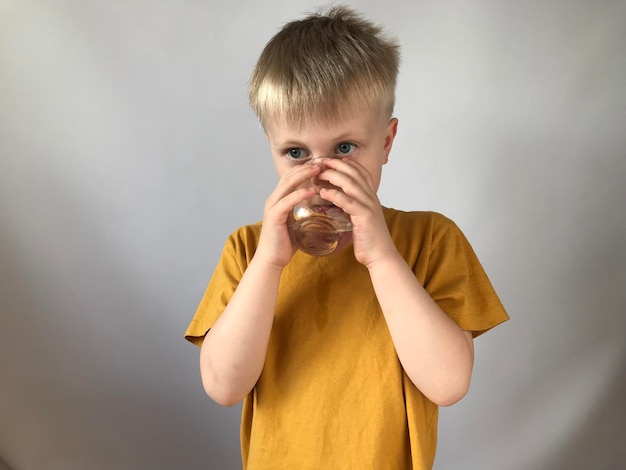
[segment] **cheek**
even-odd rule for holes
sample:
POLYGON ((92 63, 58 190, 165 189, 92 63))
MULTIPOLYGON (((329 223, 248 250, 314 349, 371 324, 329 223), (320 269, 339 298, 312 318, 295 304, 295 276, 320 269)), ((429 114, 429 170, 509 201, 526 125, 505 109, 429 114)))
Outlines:
POLYGON ((279 178, 282 178, 288 170, 289 168, 285 164, 284 160, 278 157, 273 155, 273 161, 276 172, 279 178))
POLYGON ((381 181, 382 175, 382 168, 386 161, 382 159, 375 159, 368 168, 369 174, 370 172, 373 188, 376 192, 379 187, 381 181))
POLYGON ((379 187, 381 179, 381 168, 380 166, 376 166, 369 169, 368 169, 370 174, 371 180, 372 190, 377 191, 379 187))
POLYGON ((381 177, 380 173, 376 175, 373 175, 372 180, 373 178, 373 189, 376 191, 378 191, 380 185, 381 177))

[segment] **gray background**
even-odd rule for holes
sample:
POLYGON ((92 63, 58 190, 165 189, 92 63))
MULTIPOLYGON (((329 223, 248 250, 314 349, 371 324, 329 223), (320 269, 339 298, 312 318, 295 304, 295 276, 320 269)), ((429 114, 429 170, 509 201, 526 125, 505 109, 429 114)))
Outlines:
MULTIPOLYGON (((182 338, 211 274, 226 236, 239 225, 261 219, 263 201, 277 182, 264 137, 246 102, 246 79, 263 45, 283 22, 317 6, 318 2, 213 0, 57 1, 0 0, 0 466, 18 470, 139 469, 228 469, 240 466, 238 435, 239 408, 222 409, 203 395, 198 369, 198 350, 182 338)), ((400 38, 404 49, 398 92, 399 133, 379 193, 383 204, 402 209, 437 210, 454 219, 469 237, 513 320, 476 340, 476 371, 470 393, 460 404, 441 410, 438 469, 500 470, 625 468, 626 326, 625 194, 626 164, 626 6, 624 1, 362 1, 351 2, 400 38)))

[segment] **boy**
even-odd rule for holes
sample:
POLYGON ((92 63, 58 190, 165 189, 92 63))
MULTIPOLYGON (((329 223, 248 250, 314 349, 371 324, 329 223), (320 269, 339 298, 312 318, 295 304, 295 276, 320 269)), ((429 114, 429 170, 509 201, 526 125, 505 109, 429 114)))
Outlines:
POLYGON ((397 129, 397 119, 392 117, 400 47, 378 27, 346 7, 338 7, 286 24, 265 47, 250 79, 249 98, 266 134, 280 181, 265 203, 263 222, 240 228, 231 235, 185 338, 200 346, 201 377, 208 396, 228 407, 244 399, 241 432, 243 469, 351 469, 392 470, 432 468, 435 454, 438 406, 448 406, 460 400, 468 391, 473 365, 473 338, 509 318, 466 239, 450 219, 431 212, 404 212, 382 207, 376 195, 383 166, 387 161, 397 129), (354 243, 333 256, 313 257, 294 249, 286 224, 293 207, 316 193, 351 216, 354 243), (303 184, 313 177, 323 183, 316 188, 303 184))

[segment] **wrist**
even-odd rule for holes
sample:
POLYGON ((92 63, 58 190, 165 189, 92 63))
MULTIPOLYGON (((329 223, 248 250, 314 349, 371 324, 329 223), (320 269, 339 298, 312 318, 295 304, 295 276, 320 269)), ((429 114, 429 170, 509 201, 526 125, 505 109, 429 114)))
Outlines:
POLYGON ((373 258, 365 265, 370 274, 370 277, 378 273, 384 273, 398 269, 399 267, 404 269, 408 267, 405 261, 394 246, 377 256, 373 258))
POLYGON ((248 266, 248 269, 252 268, 257 270, 262 271, 268 275, 276 275, 280 276, 284 268, 289 261, 283 262, 264 255, 261 251, 257 250, 257 252, 253 256, 248 266))

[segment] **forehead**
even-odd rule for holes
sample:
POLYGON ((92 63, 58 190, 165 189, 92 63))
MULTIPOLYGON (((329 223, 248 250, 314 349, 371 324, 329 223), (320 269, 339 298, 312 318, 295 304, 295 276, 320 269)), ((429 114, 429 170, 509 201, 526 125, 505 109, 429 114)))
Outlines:
POLYGON ((330 118, 310 118, 293 121, 284 119, 278 116, 272 116, 266 124, 265 129, 269 139, 275 142, 290 140, 324 139, 331 140, 337 140, 342 138, 365 139, 368 135, 372 135, 377 126, 382 122, 380 113, 371 109, 357 109, 341 112, 330 118))

